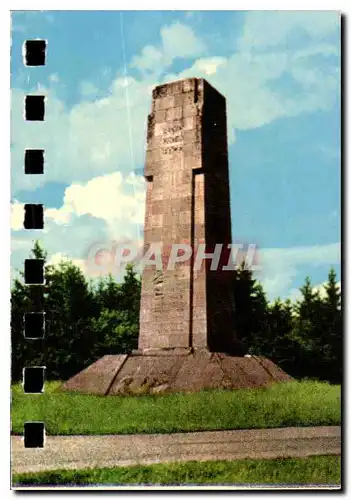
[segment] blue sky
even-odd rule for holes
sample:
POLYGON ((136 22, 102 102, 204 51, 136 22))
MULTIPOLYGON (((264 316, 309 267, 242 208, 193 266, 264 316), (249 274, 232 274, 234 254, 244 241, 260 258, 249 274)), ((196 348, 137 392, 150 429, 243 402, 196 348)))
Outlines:
POLYGON ((12 17, 11 79, 12 93, 12 267, 21 268, 34 239, 41 239, 53 262, 64 256, 71 258, 89 275, 86 258, 91 248, 108 241, 139 238, 142 233, 144 202, 144 185, 142 177, 130 175, 143 167, 147 116, 151 101, 151 89, 156 84, 190 76, 204 77, 227 98, 231 201, 233 240, 259 245, 262 267, 258 275, 270 299, 277 297, 295 297, 307 274, 316 286, 324 282, 332 264, 340 275, 341 206, 340 141, 340 42, 339 14, 333 12, 204 12, 200 11, 86 12, 45 11, 41 12, 14 12, 12 17), (22 56, 22 45, 25 39, 43 38, 48 40, 46 67, 24 67, 22 56), (29 92, 47 95, 46 118, 44 123, 24 122, 23 117, 23 97, 29 92), (45 231, 22 230, 23 203, 45 203, 45 231), (45 175, 25 177, 23 169, 24 148, 45 148, 45 175))

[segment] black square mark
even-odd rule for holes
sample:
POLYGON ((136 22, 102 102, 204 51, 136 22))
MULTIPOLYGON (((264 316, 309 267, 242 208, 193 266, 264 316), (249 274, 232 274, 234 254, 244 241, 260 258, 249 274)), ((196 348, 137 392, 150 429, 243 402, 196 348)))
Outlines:
POLYGON ((45 97, 40 95, 27 95, 25 98, 25 119, 28 121, 43 121, 45 113, 45 97))
POLYGON ((44 212, 42 204, 24 204, 24 229, 43 229, 44 225, 44 212))
POLYGON ((24 274, 25 284, 44 284, 44 259, 25 259, 24 266, 24 274))
POLYGON ((25 152, 25 174, 44 174, 44 150, 40 149, 26 149, 25 152))
POLYGON ((27 40, 25 43, 25 66, 41 66, 45 65, 46 47, 46 40, 27 40))
POLYGON ((24 447, 29 448, 44 448, 44 437, 45 427, 43 422, 24 422, 24 447))
POLYGON ((42 393, 43 391, 45 376, 45 367, 39 366, 41 367, 25 367, 23 372, 24 392, 27 393, 42 393))
POLYGON ((26 312, 24 315, 24 337, 27 339, 43 339, 45 331, 45 325, 44 312, 26 312))

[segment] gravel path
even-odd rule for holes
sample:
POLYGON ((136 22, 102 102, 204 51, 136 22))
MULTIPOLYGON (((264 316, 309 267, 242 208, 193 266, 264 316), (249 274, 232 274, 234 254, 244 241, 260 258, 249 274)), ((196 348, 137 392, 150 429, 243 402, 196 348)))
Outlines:
POLYGON ((341 451, 341 431, 339 426, 333 427, 298 427, 271 429, 216 431, 193 432, 189 433, 83 436, 47 436, 44 448, 24 448, 23 438, 19 436, 12 436, 12 472, 29 472, 58 469, 76 469, 94 467, 108 467, 128 465, 160 463, 193 460, 199 460, 258 458, 303 457, 314 455, 339 455, 341 451))

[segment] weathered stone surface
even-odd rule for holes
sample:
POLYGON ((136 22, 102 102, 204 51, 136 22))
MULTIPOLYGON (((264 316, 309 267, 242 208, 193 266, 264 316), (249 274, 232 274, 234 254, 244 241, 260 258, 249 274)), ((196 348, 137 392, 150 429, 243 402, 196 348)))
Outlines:
POLYGON ((129 355, 106 355, 70 379, 61 386, 61 390, 70 391, 75 391, 89 394, 106 395, 109 391, 112 382, 129 355))
POLYGON ((212 389, 234 389, 251 388, 267 386, 275 382, 286 382, 293 379, 264 357, 236 357, 220 353, 212 353, 204 349, 189 351, 175 351, 171 349, 158 354, 154 351, 149 354, 136 354, 123 357, 117 356, 105 356, 98 361, 63 385, 62 389, 66 390, 105 395, 125 395, 152 394, 174 392, 188 392, 212 389))
POLYGON ((266 371, 271 377, 272 379, 287 380, 291 380, 291 377, 287 374, 278 366, 269 359, 265 357, 260 357, 252 356, 258 360, 258 361, 266 371))
MULTIPOLYGON (((148 179, 144 239, 146 249, 153 243, 161 242, 165 245, 162 256, 164 264, 168 262, 167 245, 174 243, 190 243, 194 252, 202 242, 208 249, 218 243, 231 243, 231 235, 225 98, 202 79, 194 78, 159 86, 154 89, 152 106, 148 121, 147 144, 145 175, 148 179)), ((165 270, 161 274, 154 268, 144 269, 141 299, 139 349, 179 347, 198 348, 239 353, 233 329, 234 321, 233 302, 226 272, 212 271, 204 264, 199 271, 193 271, 192 260, 181 265, 177 264, 173 270, 165 270), (179 276, 179 267, 183 270, 179 276)))
POLYGON ((214 388, 235 389, 265 386, 275 382, 292 380, 289 376, 267 358, 252 356, 244 357, 234 330, 235 314, 232 293, 231 271, 212 270, 208 259, 197 270, 195 257, 176 265, 171 270, 167 266, 172 244, 190 244, 195 254, 203 243, 205 254, 212 253, 216 244, 223 244, 224 248, 231 242, 231 232, 225 98, 202 79, 193 78, 159 86, 154 89, 151 113, 148 118, 146 161, 144 174, 147 182, 144 245, 145 252, 155 243, 162 243, 163 270, 149 265, 143 270, 140 314, 139 348, 130 355, 104 357, 65 383, 62 389, 105 395, 155 393, 179 391, 195 391, 214 388))

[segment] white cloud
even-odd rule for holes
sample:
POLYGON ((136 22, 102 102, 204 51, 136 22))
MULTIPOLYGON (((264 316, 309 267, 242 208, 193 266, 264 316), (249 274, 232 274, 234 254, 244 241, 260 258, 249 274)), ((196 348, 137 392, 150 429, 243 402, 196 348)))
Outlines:
POLYGON ((164 60, 164 55, 162 51, 151 45, 146 45, 142 50, 140 56, 134 56, 131 63, 131 67, 134 67, 138 69, 142 72, 148 70, 154 72, 158 71, 164 60))
MULTIPOLYGON (((52 228, 52 223, 56 225, 66 225, 83 215, 87 215, 104 220, 110 230, 110 237, 121 236, 121 228, 127 231, 131 225, 137 226, 144 224, 145 196, 145 187, 143 177, 132 174, 124 175, 118 172, 112 174, 93 178, 85 184, 73 184, 65 190, 63 205, 59 208, 45 207, 44 214, 45 223, 44 228, 48 225, 52 228)), ((24 211, 24 204, 16 200, 12 205, 11 228, 16 231, 23 229, 24 211)))
MULTIPOLYGON (((228 58, 227 64, 220 68, 210 80, 227 98, 229 126, 241 129, 248 129, 262 126, 282 117, 296 116, 303 113, 330 109, 338 94, 340 83, 339 69, 330 64, 322 68, 319 62, 312 58, 317 55, 326 56, 339 54, 339 48, 332 42, 328 41, 328 35, 336 35, 340 22, 340 14, 336 12, 276 11, 251 11, 246 14, 243 32, 237 43, 237 51, 228 58), (279 78, 289 76, 300 88, 300 92, 289 90, 279 78), (273 89, 272 86, 274 82, 279 82, 273 89), (296 33, 300 34, 294 43, 296 33), (309 35, 304 39, 301 34, 309 35)), ((194 66, 188 73, 197 68, 194 66)))
MULTIPOLYGON (((325 298, 327 295, 325 287, 326 286, 328 282, 326 281, 322 283, 313 287, 313 291, 316 292, 318 292, 322 298, 325 298)), ((341 281, 340 281, 336 284, 340 291, 341 289, 341 281)))
POLYGON ((25 33, 26 31, 26 27, 22 25, 18 24, 12 24, 12 31, 15 32, 25 33))
POLYGON ((155 80, 171 65, 174 59, 179 58, 192 58, 205 53, 207 49, 204 43, 199 37, 195 35, 194 31, 188 26, 179 22, 175 22, 169 26, 165 26, 160 30, 161 44, 157 47, 151 45, 147 45, 141 50, 141 54, 137 55, 132 58, 130 66, 139 70, 144 75, 147 73, 151 74, 155 80))
MULTIPOLYGON (((248 12, 237 51, 225 57, 213 55, 206 57, 207 49, 204 43, 190 27, 178 22, 160 29, 160 43, 156 46, 147 45, 132 60, 130 66, 140 70, 140 77, 115 77, 108 88, 98 88, 90 82, 81 82, 81 92, 91 100, 83 100, 68 109, 58 97, 54 88, 39 88, 33 93, 44 93, 47 97, 45 122, 24 122, 23 114, 24 89, 12 90, 12 194, 21 189, 33 189, 48 182, 65 182, 71 185, 66 190, 63 204, 59 209, 47 207, 45 211, 45 230, 42 241, 51 255, 67 252, 70 258, 80 259, 91 243, 102 238, 135 237, 136 230, 143 221, 144 203, 142 181, 127 174, 144 163, 147 118, 153 86, 166 80, 192 76, 204 77, 226 96, 228 112, 228 135, 233 140, 235 128, 248 129, 259 127, 280 118, 330 108, 335 101, 339 87, 339 75, 337 69, 330 65, 322 68, 313 56, 338 55, 338 48, 327 39, 329 35, 335 33, 338 25, 338 14, 312 13, 248 12), (45 148, 45 174, 40 176, 23 176, 23 151, 27 148, 45 148), (199 58, 183 71, 162 77, 174 58, 199 58), (302 92, 279 92, 285 86, 279 81, 285 76, 291 77, 302 92), (290 42, 299 31, 309 37, 305 44, 295 46, 290 42), (105 96, 91 101, 93 94, 105 96)), ((333 263, 340 260, 335 245, 321 247, 265 250, 265 286, 270 296, 285 295, 288 291, 301 263, 333 263)), ((17 232, 13 244, 15 261, 27 257, 31 242, 38 234, 21 231, 23 220, 23 205, 18 200, 13 206, 12 227, 17 232)), ((55 73, 50 79, 52 84, 61 83, 55 73)))
MULTIPOLYGON (((88 275, 92 276, 96 275, 96 266, 91 267, 88 257, 93 249, 94 256, 101 249, 108 248, 113 241, 140 241, 142 237, 142 226, 144 221, 145 199, 145 188, 143 178, 132 175, 116 173, 92 179, 86 183, 74 184, 68 187, 65 192, 63 205, 59 208, 45 208, 45 230, 41 233, 23 230, 23 204, 16 200, 12 206, 12 225, 14 232, 12 248, 12 261, 14 267, 20 267, 21 263, 28 255, 34 239, 40 238, 51 259, 58 259, 63 256, 72 260, 88 275)), ((294 280, 299 271, 299 266, 308 264, 315 266, 323 264, 333 265, 340 263, 340 243, 301 247, 261 249, 258 263, 261 269, 256 275, 263 285, 269 299, 280 297, 299 298, 299 291, 291 288, 294 280)), ((103 274, 107 272, 107 267, 100 268, 103 274)))
POLYGON ((340 263, 341 249, 340 243, 301 247, 260 249, 260 261, 261 271, 257 273, 257 277, 263 284, 265 290, 269 298, 273 299, 279 296, 284 297, 290 296, 292 298, 297 296, 296 290, 292 288, 293 281, 299 271, 299 266, 308 264, 315 266, 326 264, 330 266, 335 265, 340 263))
POLYGON ((58 209, 56 208, 45 208, 44 213, 45 224, 50 221, 50 220, 55 222, 57 224, 68 224, 74 215, 73 207, 65 205, 58 209))
POLYGON ((21 189, 34 189, 48 182, 66 182, 67 184, 87 181, 93 177, 118 171, 130 172, 144 162, 144 146, 146 134, 146 121, 149 108, 151 92, 149 92, 150 81, 138 82, 130 77, 128 91, 128 102, 126 99, 125 78, 118 78, 112 83, 108 97, 89 102, 82 101, 70 109, 66 109, 63 102, 59 100, 53 89, 39 89, 34 93, 42 93, 48 96, 45 122, 25 122, 22 117, 25 92, 16 88, 12 92, 12 165, 12 189, 13 193, 21 189), (45 165, 44 174, 40 176, 23 176, 23 151, 27 148, 41 148, 45 150, 45 165), (131 107, 127 109, 127 101, 131 107))
POLYGON ((176 22, 171 25, 163 28, 161 30, 162 45, 165 56, 171 58, 181 57, 185 58, 200 55, 206 51, 206 47, 204 43, 194 32, 190 27, 179 22, 176 22))
MULTIPOLYGON (((326 297, 326 293, 325 286, 328 282, 326 281, 320 284, 319 284, 312 287, 313 292, 318 292, 321 298, 325 298, 326 297)), ((302 295, 299 288, 295 288, 290 291, 289 296, 289 297, 292 301, 301 300, 302 296, 302 295)), ((336 283, 340 291, 341 287, 341 281, 340 281, 336 283)))
POLYGON ((71 259, 67 254, 60 252, 56 252, 58 253, 53 254, 47 261, 46 265, 52 265, 56 266, 58 264, 62 262, 66 262, 70 261, 71 262, 82 270, 83 273, 85 273, 87 269, 86 262, 84 259, 71 259))
POLYGON ((119 172, 104 176, 94 178, 86 183, 85 185, 75 184, 66 189, 64 197, 64 204, 58 211, 64 214, 74 212, 77 216, 88 214, 98 218, 104 219, 110 228, 111 236, 115 234, 116 228, 120 231, 121 225, 132 224, 143 224, 144 220, 145 191, 143 178, 130 175, 125 177, 119 172))
POLYGON ((226 65, 227 63, 227 59, 223 57, 212 57, 208 58, 198 59, 195 63, 193 67, 194 71, 198 71, 205 74, 209 76, 212 75, 216 74, 219 68, 226 65))
POLYGON ((334 55, 338 53, 338 48, 322 36, 336 31, 337 15, 321 13, 302 13, 248 12, 238 50, 227 57, 218 56, 202 57, 207 49, 202 41, 189 26, 177 22, 161 29, 159 47, 148 45, 142 49, 141 53, 133 58, 130 65, 141 70, 140 77, 115 77, 108 88, 99 88, 87 81, 82 82, 81 91, 88 97, 68 109, 58 97, 54 88, 39 88, 33 93, 42 93, 48 97, 47 101, 45 122, 25 122, 22 117, 25 91, 16 88, 12 92, 12 187, 13 193, 21 189, 33 189, 48 182, 80 183, 103 174, 131 171, 144 163, 147 117, 150 108, 151 90, 154 85, 173 79, 197 76, 206 78, 227 98, 228 138, 233 142, 235 129, 249 129, 259 127, 281 118, 330 108, 337 98, 340 78, 337 68, 330 65, 320 66, 314 55, 334 55), (46 156, 46 166, 44 176, 23 176, 23 154, 24 148, 45 148, 46 156), (176 57, 190 57, 201 56, 189 67, 179 73, 168 74, 161 81, 161 75, 176 57), (298 26, 312 37, 309 42, 294 49, 283 43, 298 26), (247 44, 252 32, 257 33, 255 44, 267 48, 264 52, 247 50, 247 44), (290 78, 300 87, 300 92, 288 91, 279 80, 286 76, 290 78), (100 98, 90 99, 95 95, 105 95, 100 98), (269 30, 270 23, 276 28, 269 30))
POLYGON ((148 45, 143 48, 141 54, 133 57, 130 66, 136 68, 143 73, 146 71, 153 73, 154 77, 159 76, 166 68, 170 66, 175 58, 191 58, 205 53, 207 49, 204 43, 194 32, 191 27, 179 22, 176 22, 168 26, 164 26, 160 31, 161 43, 159 47, 148 45))
POLYGON ((238 42, 238 47, 240 51, 245 51, 253 49, 265 49, 281 45, 285 46, 291 39, 294 35, 298 37, 302 34, 318 38, 323 38, 332 33, 340 26, 340 13, 333 11, 252 11, 247 13, 246 20, 242 35, 238 42))
POLYGON ((83 97, 96 97, 99 91, 99 89, 92 83, 88 81, 82 81, 80 85, 80 92, 83 97))
POLYGON ((294 266, 288 266, 290 265, 282 266, 283 265, 274 267, 272 266, 267 267, 263 273, 263 279, 260 275, 258 278, 261 282, 269 300, 272 300, 278 297, 284 298, 288 294, 292 286, 293 280, 296 276, 298 272, 298 268, 294 266))
POLYGON ((19 230, 23 228, 24 216, 24 204, 19 202, 16 199, 12 205, 11 203, 11 229, 15 230, 19 230))
POLYGON ((264 249, 261 251, 263 256, 264 261, 271 262, 273 263, 279 261, 289 262, 293 264, 310 263, 314 263, 319 264, 328 262, 332 263, 336 261, 339 262, 341 249, 340 243, 332 243, 332 244, 309 246, 302 246, 286 248, 280 248, 264 249))
MULTIPOLYGON (((85 183, 70 185, 65 191, 63 205, 59 208, 46 207, 44 211, 44 231, 23 230, 24 204, 16 200, 12 205, 11 226, 13 230, 11 263, 13 268, 22 268, 24 258, 28 258, 34 240, 39 239, 48 253, 49 261, 56 262, 62 258, 72 260, 85 272, 89 275, 93 275, 96 270, 93 265, 93 274, 88 260, 92 249, 96 250, 110 246, 113 241, 140 241, 142 237, 142 227, 144 222, 145 200, 145 192, 144 179, 139 176, 122 174, 118 172, 113 174, 97 177, 85 183)), ((106 268, 102 268, 102 274, 107 272, 106 268)))
POLYGON ((304 54, 299 50, 299 57, 295 57, 295 52, 290 53, 283 51, 275 51, 263 53, 239 52, 229 57, 218 66, 215 73, 211 74, 206 70, 206 61, 211 65, 212 58, 202 59, 200 66, 197 60, 191 68, 184 70, 178 77, 188 77, 196 75, 205 78, 227 98, 228 129, 235 128, 243 130, 255 128, 268 124, 280 118, 296 116, 303 113, 330 109, 337 99, 340 81, 339 69, 320 68, 317 62, 311 62, 308 53, 304 54), (285 76, 292 79, 301 91, 290 90, 283 82, 279 83, 279 79, 285 76))

